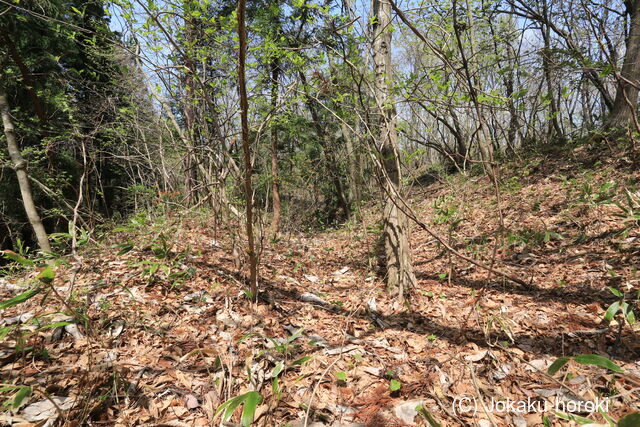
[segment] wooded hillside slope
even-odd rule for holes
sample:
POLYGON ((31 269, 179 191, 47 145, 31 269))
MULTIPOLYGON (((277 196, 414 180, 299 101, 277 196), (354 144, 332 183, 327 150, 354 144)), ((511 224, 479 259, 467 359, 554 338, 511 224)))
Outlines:
MULTIPOLYGON (((323 232, 285 234, 279 240, 262 242, 259 302, 252 304, 234 254, 232 235, 226 226, 212 227, 210 212, 199 210, 141 214, 80 251, 78 264, 58 265, 49 288, 24 303, 4 310, 3 323, 12 324, 2 348, 2 377, 32 388, 32 395, 18 410, 4 412, 5 421, 56 419, 98 425, 210 425, 220 421, 215 411, 227 400, 255 390, 261 397, 254 415, 256 425, 362 425, 543 425, 569 425, 572 414, 604 424, 637 410, 640 377, 638 328, 617 312, 609 322, 605 317, 610 305, 623 300, 637 311, 637 267, 640 256, 636 159, 626 152, 607 152, 605 147, 584 145, 519 155, 522 159, 502 165, 499 185, 501 220, 496 215, 495 188, 485 175, 437 175, 432 184, 413 186, 409 204, 420 218, 452 247, 474 261, 525 281, 523 287, 453 255, 426 232, 413 225, 410 233, 418 285, 409 290, 405 306, 387 293, 382 279, 379 210, 373 205, 364 210, 362 218, 323 232), (612 364, 605 368, 602 360, 570 361, 554 375, 546 371, 558 358, 597 354, 612 364), (488 405, 509 399, 514 402, 533 401, 538 405, 521 412, 491 410, 488 405), (608 402, 603 415, 584 409, 562 415, 569 402, 596 402, 608 402), (467 410, 458 403, 462 397, 481 399, 488 406, 467 410)), ((38 279, 36 270, 18 282, 2 281, 2 301, 16 295, 24 284, 38 279)))

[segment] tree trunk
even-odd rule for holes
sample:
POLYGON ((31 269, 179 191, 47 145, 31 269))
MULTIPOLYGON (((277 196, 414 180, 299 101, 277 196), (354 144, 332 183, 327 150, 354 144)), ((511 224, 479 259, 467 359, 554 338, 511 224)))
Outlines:
MULTIPOLYGON (((6 28, 0 28, 0 41, 5 47, 9 56, 17 66, 21 74, 22 82, 30 97, 34 111, 39 120, 42 127, 42 138, 45 140, 51 136, 51 132, 47 129, 48 123, 48 118, 44 107, 37 93, 35 85, 31 78, 31 74, 22 59, 17 50, 14 42, 10 37, 6 28)), ((56 173, 57 163, 58 163, 55 151, 52 145, 48 143, 45 148, 48 161, 48 172, 53 175, 56 173)))
POLYGON ((313 121, 316 132, 323 144, 323 151, 327 159, 328 167, 332 179, 339 208, 342 209, 345 218, 351 217, 351 211, 340 177, 338 170, 338 164, 334 154, 332 141, 321 121, 315 103, 318 102, 310 97, 306 75, 301 70, 299 74, 304 90, 305 100, 313 121))
POLYGON ((343 123, 341 123, 341 132, 344 140, 347 153, 347 157, 349 174, 349 190, 350 194, 349 201, 350 205, 355 208, 356 214, 360 211, 360 202, 362 199, 358 169, 360 161, 360 156, 358 152, 355 148, 354 142, 347 126, 343 123))
MULTIPOLYGON (((519 119, 517 113, 517 109, 513 98, 515 77, 515 70, 517 67, 517 53, 514 51, 511 40, 507 39, 500 41, 502 38, 496 32, 493 20, 489 20, 489 27, 491 34, 495 53, 497 58, 504 57, 508 71, 504 74, 503 81, 509 116, 509 125, 506 134, 506 149, 513 153, 515 149, 516 138, 519 125, 519 119), (501 43, 504 47, 504 55, 501 55, 500 48, 501 43)), ((499 58, 497 64, 500 69, 504 69, 505 66, 499 58)))
POLYGON ((271 104, 274 116, 271 128, 271 167, 272 189, 273 216, 272 225, 272 231, 275 238, 280 231, 281 215, 280 186, 278 168, 278 125, 275 119, 278 100, 279 70, 279 64, 277 59, 273 59, 271 63, 271 104))
POLYGON ((638 86, 640 83, 640 67, 637 65, 640 60, 640 0, 629 0, 625 2, 630 21, 630 26, 628 38, 626 42, 626 51, 621 72, 618 80, 618 84, 614 104, 609 116, 606 121, 605 127, 609 129, 629 129, 633 124, 634 117, 637 113, 638 97, 638 86))
POLYGON ((257 300, 257 282, 258 278, 257 269, 257 255, 255 251, 255 246, 253 228, 253 207, 252 186, 251 182, 252 172, 251 155, 249 137, 248 114, 248 100, 246 87, 245 66, 247 45, 246 38, 245 16, 246 12, 246 0, 239 0, 237 12, 239 45, 238 64, 238 80, 240 104, 242 142, 245 171, 244 178, 244 185, 246 204, 246 230, 248 242, 248 251, 250 274, 250 290, 253 298, 257 300))
MULTIPOLYGON (((447 109, 452 119, 453 126, 448 129, 454 130, 452 133, 455 140, 455 155, 456 153, 455 161, 457 166, 462 170, 466 169, 466 165, 468 160, 468 149, 464 130, 459 121, 458 115, 451 104, 448 104, 447 109)), ((445 118, 444 122, 448 123, 445 118)))
POLYGON ((193 58, 194 50, 191 46, 195 45, 197 38, 197 22, 191 15, 193 5, 189 2, 185 2, 185 33, 186 43, 189 47, 185 49, 184 63, 186 70, 186 75, 184 79, 184 89, 185 93, 184 106, 184 113, 187 141, 186 153, 183 160, 185 172, 184 180, 186 197, 186 202, 188 206, 194 206, 198 200, 198 169, 199 161, 197 157, 198 134, 195 103, 197 95, 195 89, 196 64, 193 58))
POLYGON ((582 127, 581 131, 583 132, 588 129, 593 129, 594 125, 594 121, 592 112, 596 107, 591 102, 588 83, 586 78, 582 77, 580 84, 580 94, 583 107, 582 110, 582 127))
POLYGON ((395 115, 395 109, 389 87, 392 75, 391 58, 391 45, 392 35, 390 30, 391 14, 391 5, 388 0, 373 0, 373 14, 375 18, 373 29, 374 35, 373 46, 375 81, 375 96, 378 108, 381 152, 386 176, 384 183, 385 203, 383 220, 384 228, 383 232, 387 269, 387 289, 393 291, 397 288, 399 298, 402 302, 406 290, 414 286, 416 281, 412 266, 409 242, 407 236, 407 219, 405 213, 397 207, 401 202, 398 192, 400 188, 401 176, 398 154, 398 147, 395 115))
MULTIPOLYGON (((348 126, 342 120, 340 123, 341 133, 345 144, 348 173, 348 191, 349 197, 348 202, 350 209, 355 209, 356 217, 360 218, 360 203, 362 199, 362 195, 360 174, 362 167, 360 154, 355 147, 354 140, 348 126)), ((344 0, 343 5, 351 15, 352 9, 350 0, 344 0)), ((359 89, 355 80, 352 84, 353 93, 358 93, 359 89)), ((334 64, 328 55, 328 61, 330 68, 334 69, 334 64)), ((354 136, 362 134, 358 131, 359 123, 359 119, 355 127, 357 128, 354 136)), ((338 108, 343 108, 343 102, 337 102, 338 108)), ((339 76, 332 76, 332 79, 339 78, 339 76)))
POLYGON ((468 1, 466 2, 467 16, 467 23, 458 22, 458 8, 457 1, 452 1, 452 15, 455 38, 457 44, 462 65, 461 70, 467 82, 469 94, 472 104, 477 116, 477 134, 478 145, 483 167, 490 178, 495 179, 495 171, 493 163, 493 148, 490 137, 488 133, 487 125, 482 106, 479 100, 479 90, 480 84, 477 71, 478 64, 476 64, 473 71, 465 52, 462 33, 463 29, 468 28, 469 34, 469 58, 475 58, 475 40, 474 27, 468 1))
POLYGON ((0 88, 0 114, 1 114, 10 157, 13 163, 16 173, 24 207, 30 223, 36 236, 40 249, 45 252, 52 252, 50 244, 45 230, 34 203, 30 184, 27 172, 27 163, 22 156, 18 145, 14 127, 11 119, 10 110, 4 89, 0 88))
MULTIPOLYGON (((544 77, 546 81, 547 89, 547 95, 549 103, 549 119, 547 140, 552 141, 556 137, 563 139, 563 133, 558 120, 559 112, 558 103, 553 86, 553 79, 551 67, 552 66, 551 49, 551 44, 550 28, 546 23, 542 23, 540 28, 544 45, 542 52, 542 61, 544 77)), ((547 22, 549 21, 547 2, 543 1, 543 7, 544 21, 547 22)))

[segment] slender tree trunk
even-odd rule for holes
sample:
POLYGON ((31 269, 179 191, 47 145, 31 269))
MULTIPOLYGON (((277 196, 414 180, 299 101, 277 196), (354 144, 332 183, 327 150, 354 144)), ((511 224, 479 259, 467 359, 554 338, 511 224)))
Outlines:
POLYGON ((358 174, 358 165, 360 162, 360 154, 356 151, 353 139, 347 126, 343 123, 341 123, 341 132, 346 146, 349 175, 349 191, 350 195, 349 200, 351 206, 355 207, 356 213, 359 212, 359 206, 362 198, 360 186, 360 180, 358 174))
MULTIPOLYGON (((515 102, 513 98, 515 77, 515 71, 517 64, 517 55, 514 51, 510 41, 505 39, 502 43, 504 46, 504 55, 501 55, 498 35, 496 33, 493 20, 489 20, 489 28, 491 32, 495 53, 498 58, 505 55, 505 61, 509 71, 504 76, 503 80, 509 115, 509 125, 506 134, 506 149, 513 152, 516 145, 515 143, 519 122, 515 102)), ((498 60, 498 65, 502 70, 504 67, 502 61, 498 60)))
POLYGON ((245 67, 247 45, 246 38, 245 16, 246 12, 246 0, 239 0, 237 12, 239 44, 238 65, 238 80, 240 103, 241 128, 245 170, 244 179, 244 185, 246 205, 246 230, 248 242, 248 251, 250 274, 250 289, 253 298, 257 298, 257 286, 258 274, 257 255, 255 249, 253 226, 253 209, 252 186, 251 182, 252 174, 251 153, 249 137, 248 114, 248 102, 246 86, 245 67))
MULTIPOLYGON (((196 112, 195 103, 196 97, 195 88, 196 64, 193 58, 193 49, 190 47, 185 50, 184 64, 186 69, 186 75, 184 79, 184 89, 185 93, 184 106, 184 113, 187 141, 186 153, 183 160, 184 165, 186 201, 187 205, 192 206, 196 204, 198 199, 197 191, 198 183, 198 161, 196 149, 198 131, 196 121, 196 112)), ((195 19, 190 15, 193 7, 191 3, 187 1, 185 4, 185 35, 187 47, 195 45, 197 38, 197 24, 195 19)))
MULTIPOLYGON (((41 132, 42 139, 50 138, 51 134, 47 127, 48 120, 45 108, 42 103, 36 91, 35 85, 31 77, 31 74, 17 50, 14 42, 11 38, 6 28, 0 28, 0 41, 5 47, 9 56, 17 66, 21 74, 22 82, 28 93, 35 113, 39 120, 42 127, 41 132)), ((58 161, 55 151, 52 145, 48 144, 45 148, 48 161, 48 172, 53 175, 56 171, 58 161)))
POLYGON ((627 0, 625 2, 630 21, 630 28, 628 38, 626 42, 626 51, 621 72, 619 77, 616 95, 613 107, 605 123, 605 127, 609 129, 627 129, 634 125, 634 117, 637 113, 638 99, 638 85, 640 85, 640 66, 638 66, 640 59, 640 0, 627 0))
POLYGON ((516 138, 519 125, 519 118, 514 100, 512 96, 514 91, 514 74, 512 70, 505 79, 505 94, 508 98, 508 107, 510 119, 509 122, 509 126, 507 134, 507 148, 512 152, 514 152, 516 145, 516 138))
POLYGON ((553 80, 551 66, 552 64, 550 38, 550 27, 545 23, 549 20, 547 4, 546 0, 543 3, 544 24, 543 22, 540 27, 544 45, 542 52, 542 61, 544 77, 546 81, 547 91, 547 95, 549 103, 549 123, 547 139, 551 141, 554 137, 563 138, 563 133, 558 121, 559 111, 557 100, 553 86, 553 80))
POLYGON ((406 215, 397 205, 401 202, 398 193, 401 181, 401 173, 398 155, 398 146, 395 116, 395 109, 389 87, 392 76, 391 55, 391 46, 392 36, 390 27, 391 17, 391 5, 388 0, 373 0, 373 14, 375 18, 373 46, 375 81, 375 96, 378 106, 381 151, 386 177, 384 184, 385 202, 383 219, 384 225, 384 238, 387 269, 387 288, 393 291, 397 288, 399 300, 402 301, 406 290, 415 285, 416 281, 411 260, 410 244, 407 235, 408 225, 406 215))
POLYGON ((23 159, 18 145, 14 127, 11 119, 10 110, 4 89, 0 87, 0 113, 2 118, 9 154, 14 166, 16 173, 24 207, 28 218, 38 241, 40 249, 45 252, 52 252, 50 244, 45 230, 35 205, 27 172, 27 162, 23 159))
MULTIPOLYGON (((280 230, 281 216, 280 186, 278 168, 278 127, 277 120, 274 120, 271 127, 271 167, 272 189, 273 218, 272 223, 272 232, 275 238, 280 230)), ((279 64, 277 59, 273 59, 271 63, 271 104, 274 116, 277 117, 276 111, 278 102, 279 76, 279 64)))
POLYGON ((594 123, 592 112, 596 107, 594 104, 593 108, 590 98, 589 87, 586 79, 583 77, 580 83, 580 90, 582 106, 582 119, 581 134, 585 129, 593 129, 594 123))
MULTIPOLYGON (((362 199, 361 182, 358 171, 362 168, 360 154, 355 147, 354 140, 348 127, 345 123, 341 121, 340 127, 346 150, 347 165, 349 178, 348 183, 348 191, 349 197, 348 202, 351 209, 355 209, 356 216, 360 217, 360 202, 362 199)), ((343 1, 343 7, 352 12, 350 0, 343 1)), ((353 93, 358 93, 358 86, 354 80, 352 84, 353 93)), ((329 67, 334 68, 333 62, 328 54, 329 67)), ((338 106, 342 109, 343 102, 337 102, 338 106)), ((356 135, 360 134, 356 130, 356 135)), ((355 53, 360 54, 357 50, 355 53)))
POLYGON ((487 127, 486 119, 478 96, 480 85, 477 72, 471 70, 471 65, 466 55, 463 40, 462 32, 464 28, 468 28, 469 33, 470 49, 469 55, 470 59, 475 57, 475 36, 471 13, 468 1, 466 2, 467 16, 467 24, 461 23, 458 19, 458 5, 456 0, 452 1, 452 14, 455 39, 457 44, 462 65, 462 71, 466 80, 471 101, 477 117, 477 130, 476 132, 479 150, 484 169, 491 178, 495 179, 495 172, 493 164, 493 149, 487 127))
POLYGON ((23 83, 31 100, 34 111, 43 127, 46 123, 47 119, 45 111, 36 92, 35 85, 31 78, 31 74, 22 60, 17 50, 13 41, 5 28, 0 28, 0 41, 5 47, 9 56, 19 69, 23 83))
POLYGON ((450 103, 447 107, 447 109, 452 118, 453 126, 449 128, 448 123, 445 118, 446 125, 450 130, 453 129, 452 135, 453 134, 455 141, 455 153, 456 155, 455 160, 458 167, 463 170, 466 169, 466 165, 468 160, 468 149, 466 141, 465 132, 458 119, 458 115, 450 103))
POLYGON ((301 70, 299 74, 303 86, 307 107, 311 115, 317 135, 323 143, 323 150, 328 162, 328 168, 334 185, 339 207, 342 209, 345 217, 349 218, 351 214, 350 208, 337 168, 338 163, 334 155, 330 137, 327 133, 320 120, 320 116, 316 108, 315 101, 310 97, 306 76, 301 70))

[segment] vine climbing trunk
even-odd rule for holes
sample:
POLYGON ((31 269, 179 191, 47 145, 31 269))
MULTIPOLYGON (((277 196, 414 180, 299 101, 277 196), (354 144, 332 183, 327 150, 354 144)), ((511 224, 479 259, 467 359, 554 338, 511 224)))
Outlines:
POLYGON ((33 198, 27 171, 27 163, 22 156, 19 148, 13 123, 11 119, 10 110, 6 95, 4 89, 0 88, 0 113, 4 127, 4 131, 7 141, 8 151, 16 173, 23 203, 27 216, 32 227, 41 250, 45 252, 52 252, 49 240, 36 208, 33 198))
POLYGON ((247 252, 249 260, 250 278, 250 290, 253 298, 257 298, 257 288, 258 274, 257 255, 255 250, 255 246, 253 224, 253 209, 252 186, 251 182, 252 176, 251 151, 249 137, 248 114, 248 99, 247 95, 245 71, 246 53, 247 48, 245 18, 246 12, 246 0, 239 0, 237 12, 239 45, 238 62, 238 80, 240 103, 241 129, 243 153, 245 170, 244 179, 244 184, 246 207, 246 231, 248 243, 248 248, 247 252))
POLYGON ((387 288, 391 291, 398 291, 398 300, 403 301, 406 290, 415 285, 416 280, 413 270, 409 241, 407 235, 408 223, 406 215, 398 206, 401 202, 399 193, 401 180, 401 173, 398 155, 398 147, 395 109, 390 91, 390 83, 392 74, 391 59, 391 5, 389 0, 373 0, 373 14, 375 18, 373 28, 374 35, 373 48, 375 79, 374 92, 379 120, 379 146, 383 159, 385 204, 383 216, 384 229, 383 233, 385 250, 387 273, 387 288))

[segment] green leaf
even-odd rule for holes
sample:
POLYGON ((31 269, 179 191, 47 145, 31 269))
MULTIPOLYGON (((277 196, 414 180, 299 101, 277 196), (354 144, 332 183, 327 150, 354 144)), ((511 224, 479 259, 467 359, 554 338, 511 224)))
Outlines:
POLYGON ((626 317, 627 321, 630 325, 634 325, 636 321, 635 315, 633 310, 629 309, 626 314, 626 317))
POLYGON ((0 311, 5 309, 22 303, 28 300, 38 294, 42 290, 39 288, 34 288, 27 291, 8 300, 0 302, 0 311))
POLYGON ((338 380, 345 381, 347 381, 347 376, 345 372, 339 371, 340 372, 335 372, 335 374, 334 374, 338 380))
POLYGON ((579 363, 587 365, 594 365, 608 369, 615 372, 622 373, 624 372, 624 370, 607 358, 599 355, 591 354, 586 355, 579 355, 574 357, 574 360, 579 363))
POLYGON ((273 378, 277 377, 283 370, 284 368, 284 364, 285 363, 281 362, 276 365, 271 374, 271 377, 273 378))
POLYGON ((517 99, 524 97, 527 94, 528 90, 526 89, 522 89, 512 94, 512 98, 517 99))
POLYGON ((609 424, 610 427, 616 427, 617 424, 604 410, 600 409, 599 408, 598 412, 609 424))
POLYGON ((223 417, 223 421, 228 421, 237 407, 244 402, 244 407, 242 412, 241 423, 243 427, 247 427, 252 423, 257 405, 261 403, 263 399, 259 393, 255 391, 251 391, 230 399, 223 403, 217 410, 215 416, 224 411, 223 417))
POLYGON ((619 420, 618 427, 636 427, 640 425, 640 412, 635 412, 630 414, 629 414, 619 420))
POLYGON ((622 298, 623 296, 623 295, 619 290, 612 287, 609 287, 610 292, 616 296, 622 298))
POLYGON ((15 409, 19 408, 22 404, 25 398, 29 397, 32 393, 32 388, 28 386, 21 386, 20 388, 14 397, 12 406, 14 410, 15 409))
POLYGON ((216 415, 221 412, 224 411, 223 417, 223 421, 228 421, 233 413, 237 407, 241 404, 245 394, 243 394, 230 399, 223 403, 218 409, 215 414, 216 415))
POLYGON ((555 374, 558 370, 564 366, 570 359, 569 357, 562 357, 560 358, 559 358, 551 364, 547 370, 547 373, 551 375, 555 374))
POLYGON ((622 301, 620 308, 622 315, 626 317, 627 312, 630 310, 630 306, 626 301, 622 301))
POLYGON ((130 243, 122 243, 115 246, 120 249, 118 252, 118 256, 123 255, 131 251, 134 247, 134 245, 130 243))
POLYGON ((396 391, 400 389, 402 385, 401 382, 395 379, 391 379, 393 380, 390 380, 389 387, 392 392, 396 391))
POLYGON ((23 265, 28 266, 34 266, 35 264, 34 262, 16 253, 11 251, 5 250, 6 251, 2 251, 2 255, 12 261, 17 262, 23 265))
POLYGON ((620 303, 619 301, 616 301, 609 306, 604 316, 604 320, 608 321, 609 322, 612 320, 619 309, 620 303))
POLYGON ((419 405, 415 408, 418 413, 419 413, 424 416, 427 421, 431 427, 441 427, 441 425, 430 412, 425 409, 423 405, 419 405))
POLYGON ((593 424, 593 421, 590 420, 576 415, 563 413, 561 412, 555 412, 555 415, 562 419, 578 422, 576 423, 581 424, 593 424))
POLYGON ((70 239, 72 238, 71 234, 64 232, 66 233, 61 233, 55 233, 49 234, 49 238, 52 240, 57 240, 70 239))
POLYGON ((311 356, 307 355, 308 356, 304 356, 296 360, 291 363, 291 366, 299 365, 303 365, 304 364, 312 358, 311 356))
POLYGON ((49 329, 54 328, 65 326, 76 322, 70 321, 60 321, 62 322, 57 322, 45 325, 39 328, 41 330, 49 329))
POLYGON ((241 423, 243 427, 249 427, 253 421, 254 416, 258 405, 262 402, 263 398, 258 392, 253 391, 246 394, 246 397, 241 417, 241 423))
POLYGON ((614 70, 612 65, 610 64, 606 64, 600 72, 600 77, 605 77, 611 74, 614 70))
POLYGON ((2 340, 17 326, 13 325, 9 325, 11 326, 6 326, 2 328, 0 328, 0 340, 2 340))
POLYGON ((47 284, 51 284, 53 281, 55 277, 55 273, 53 269, 50 265, 48 265, 40 273, 37 277, 41 282, 47 284))
POLYGON ((304 328, 301 328, 298 330, 287 339, 288 344, 289 343, 293 343, 292 342, 299 338, 304 330, 304 328))

